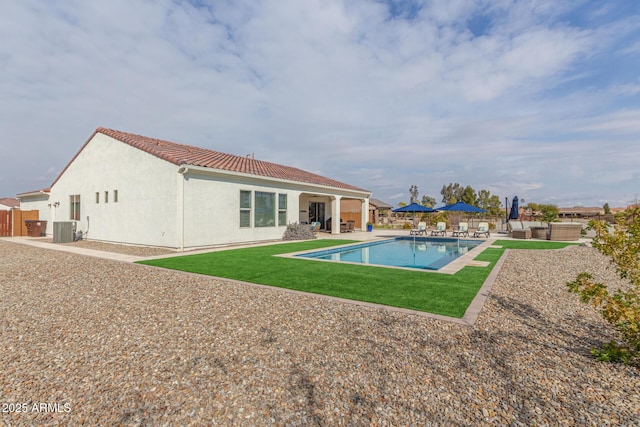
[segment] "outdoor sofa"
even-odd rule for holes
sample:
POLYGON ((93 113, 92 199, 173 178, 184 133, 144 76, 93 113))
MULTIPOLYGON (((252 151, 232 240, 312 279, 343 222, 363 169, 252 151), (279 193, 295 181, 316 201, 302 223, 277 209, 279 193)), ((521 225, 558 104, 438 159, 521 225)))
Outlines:
POLYGON ((509 235, 509 237, 520 239, 529 239, 533 237, 546 239, 546 230, 548 227, 547 223, 540 221, 530 221, 510 220, 507 224, 509 235), (535 237, 533 233, 534 229, 536 233, 535 237))
POLYGON ((553 222, 549 223, 538 221, 528 221, 510 220, 507 225, 510 237, 520 239, 527 239, 532 238, 559 241, 578 241, 581 235, 582 224, 578 223, 558 222, 553 222))
POLYGON ((576 241, 580 239, 582 230, 582 223, 555 222, 551 222, 549 226, 548 239, 556 241, 576 241))

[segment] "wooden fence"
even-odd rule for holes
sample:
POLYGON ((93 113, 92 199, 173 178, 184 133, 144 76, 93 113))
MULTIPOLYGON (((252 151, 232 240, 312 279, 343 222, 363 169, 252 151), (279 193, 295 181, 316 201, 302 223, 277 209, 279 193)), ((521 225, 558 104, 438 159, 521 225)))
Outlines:
POLYGON ((27 226, 26 228, 25 220, 39 220, 39 211, 37 210, 23 211, 18 209, 14 209, 9 211, 0 210, 0 237, 23 236, 28 236, 27 226))
POLYGON ((9 210, 0 210, 0 237, 8 237, 12 236, 12 212, 9 210))

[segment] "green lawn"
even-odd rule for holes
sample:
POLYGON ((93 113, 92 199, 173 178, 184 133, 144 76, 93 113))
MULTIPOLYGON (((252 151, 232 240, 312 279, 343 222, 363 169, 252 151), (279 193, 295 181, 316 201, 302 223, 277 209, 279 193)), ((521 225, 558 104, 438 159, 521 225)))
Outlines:
POLYGON ((555 249, 565 247, 569 243, 500 240, 495 242, 503 248, 487 248, 474 259, 491 262, 489 267, 465 267, 457 273, 452 275, 369 266, 323 262, 279 257, 273 255, 323 248, 354 242, 350 240, 335 240, 323 239, 221 251, 153 260, 141 261, 142 264, 238 280, 248 282, 349 299, 411 309, 454 317, 461 318, 485 280, 506 248, 523 249, 555 249))

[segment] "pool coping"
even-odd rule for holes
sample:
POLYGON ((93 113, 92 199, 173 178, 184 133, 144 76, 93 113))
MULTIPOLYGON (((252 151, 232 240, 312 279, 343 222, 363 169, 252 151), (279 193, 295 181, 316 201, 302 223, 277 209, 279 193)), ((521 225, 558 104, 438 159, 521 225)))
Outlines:
MULTIPOLYGON (((336 262, 345 264, 395 269, 418 272, 437 274, 447 274, 451 275, 455 274, 467 266, 482 267, 487 267, 491 263, 483 261, 476 261, 474 258, 486 249, 491 246, 496 239, 489 238, 484 240, 477 246, 448 264, 437 270, 420 269, 414 268, 395 266, 388 266, 376 264, 367 264, 345 261, 337 261, 313 258, 300 258, 299 255, 321 251, 322 249, 307 250, 275 255, 273 256, 288 258, 303 259, 313 261, 336 263, 336 262)), ((351 243, 333 246, 329 249, 334 250, 362 244, 380 242, 397 238, 406 238, 406 235, 389 235, 378 238, 370 239, 365 242, 351 243)), ((436 241, 440 239, 451 241, 452 238, 427 237, 436 241)), ((470 240, 479 241, 479 239, 473 239, 452 239, 455 240, 470 240)))

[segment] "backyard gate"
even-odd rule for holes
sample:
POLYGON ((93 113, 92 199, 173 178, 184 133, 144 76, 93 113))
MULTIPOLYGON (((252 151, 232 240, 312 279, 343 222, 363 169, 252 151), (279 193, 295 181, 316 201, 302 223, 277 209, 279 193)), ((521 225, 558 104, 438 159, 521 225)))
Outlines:
POLYGON ((0 237, 8 237, 12 236, 12 212, 9 210, 0 210, 0 237))
POLYGON ((23 210, 13 210, 13 236, 28 236, 28 231, 24 220, 39 220, 39 211, 37 210, 21 211, 23 210))
POLYGON ((34 210, 24 211, 17 209, 13 209, 9 211, 0 210, 0 237, 23 236, 28 236, 27 226, 26 228, 25 220, 39 220, 39 210, 34 210))

